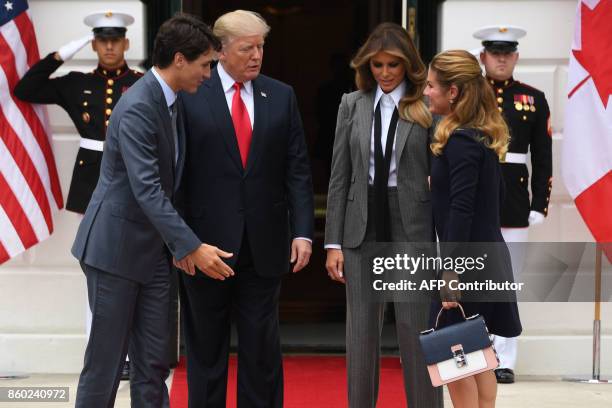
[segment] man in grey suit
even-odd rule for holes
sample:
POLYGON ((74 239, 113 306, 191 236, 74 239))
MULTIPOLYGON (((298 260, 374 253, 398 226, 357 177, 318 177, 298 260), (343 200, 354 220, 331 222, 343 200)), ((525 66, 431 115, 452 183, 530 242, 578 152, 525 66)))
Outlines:
POLYGON ((131 402, 133 407, 159 407, 168 405, 168 392, 164 381, 169 371, 166 351, 169 329, 169 284, 172 256, 176 264, 193 275, 195 265, 206 274, 217 279, 229 278, 234 272, 220 259, 232 255, 215 247, 203 244, 184 222, 175 208, 178 183, 181 177, 185 154, 185 137, 176 100, 178 90, 194 92, 201 83, 210 76, 210 64, 220 43, 204 23, 188 15, 177 15, 162 25, 155 40, 153 55, 154 68, 132 86, 122 97, 114 109, 107 132, 99 180, 78 231, 71 253, 77 257, 86 276, 93 321, 77 392, 76 407, 108 407, 114 404, 122 367, 128 348, 133 365, 131 373, 131 402))

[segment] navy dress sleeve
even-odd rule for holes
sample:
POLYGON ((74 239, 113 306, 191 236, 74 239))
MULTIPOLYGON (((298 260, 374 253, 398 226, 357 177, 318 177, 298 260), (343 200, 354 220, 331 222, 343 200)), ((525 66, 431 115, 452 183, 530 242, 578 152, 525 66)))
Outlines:
POLYGON ((477 191, 484 153, 482 144, 469 134, 455 131, 449 139, 444 151, 448 164, 450 189, 449 194, 449 211, 444 242, 469 242, 472 225, 475 214, 477 191))

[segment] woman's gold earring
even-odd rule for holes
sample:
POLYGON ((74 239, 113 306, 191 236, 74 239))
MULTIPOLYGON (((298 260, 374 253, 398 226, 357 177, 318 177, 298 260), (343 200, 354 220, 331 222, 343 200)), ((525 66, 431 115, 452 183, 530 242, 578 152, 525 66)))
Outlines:
POLYGON ((449 102, 451 105, 454 103, 454 99, 450 99, 449 102))

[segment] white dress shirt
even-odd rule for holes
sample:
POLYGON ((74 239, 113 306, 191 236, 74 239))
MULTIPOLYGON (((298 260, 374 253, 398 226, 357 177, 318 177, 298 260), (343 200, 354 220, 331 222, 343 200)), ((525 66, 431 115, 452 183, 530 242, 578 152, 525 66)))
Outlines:
MULTIPOLYGON (((235 91, 234 85, 236 82, 224 69, 221 63, 217 64, 217 69, 228 106, 229 111, 231 116, 232 110, 232 102, 235 91)), ((254 102, 252 81, 243 82, 241 89, 241 97, 246 107, 251 124, 251 129, 254 129, 254 102)))
MULTIPOLYGON (((405 92, 405 82, 403 82, 392 91, 386 95, 378 85, 374 101, 374 111, 380 99, 381 102, 381 131, 381 140, 383 157, 385 154, 388 132, 392 116, 395 108, 399 109, 399 103, 405 92)), ((374 185, 375 169, 375 157, 374 130, 375 122, 373 119, 372 126, 370 149, 369 176, 369 184, 374 185)), ((388 181, 388 187, 397 187, 397 171, 395 145, 396 138, 395 137, 392 150, 388 181)))
MULTIPOLYGON (((156 68, 151 68, 152 73, 160 84, 167 104, 170 116, 172 119, 172 111, 171 106, 176 102, 177 94, 172 89, 164 80, 155 69, 156 68)), ((174 142, 175 146, 175 154, 174 163, 176 164, 178 160, 179 151, 178 140, 178 128, 173 133, 174 142)))
MULTIPOLYGON (((385 154, 388 131, 393 113, 395 108, 399 108, 399 102, 404 95, 406 86, 404 81, 391 92, 387 94, 383 92, 379 85, 377 88, 374 101, 374 113, 379 100, 381 101, 381 140, 383 155, 385 154)), ((369 168, 369 175, 368 179, 369 185, 374 185, 375 169, 375 153, 374 134, 375 120, 373 120, 372 125, 370 149, 369 168)), ((397 170, 395 146, 396 138, 394 138, 390 164, 388 183, 388 187, 397 187, 397 170)), ((327 244, 324 249, 341 249, 341 245, 337 244, 327 244)))
MULTIPOLYGON (((232 102, 235 91, 234 85, 236 82, 223 67, 222 62, 217 65, 217 71, 219 75, 228 106, 228 109, 231 116, 232 110, 232 102)), ((254 104, 253 85, 251 80, 243 83, 241 90, 241 97, 246 107, 251 124, 251 128, 254 129, 254 104)), ((312 243, 311 239, 303 237, 297 237, 294 239, 301 239, 312 243)))

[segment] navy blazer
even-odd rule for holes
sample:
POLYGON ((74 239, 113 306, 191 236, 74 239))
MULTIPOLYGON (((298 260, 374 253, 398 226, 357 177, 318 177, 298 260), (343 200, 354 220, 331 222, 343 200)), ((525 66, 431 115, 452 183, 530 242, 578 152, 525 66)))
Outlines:
POLYGON ((254 111, 254 128, 246 169, 242 164, 230 112, 217 70, 214 69, 209 80, 203 83, 195 94, 183 94, 182 102, 184 106, 187 141, 187 154, 181 189, 185 202, 186 220, 203 243, 214 245, 235 255, 227 263, 234 266, 246 230, 256 272, 262 276, 277 276, 289 270, 290 239, 297 237, 313 238, 314 220, 313 194, 310 168, 302 124, 295 95, 291 87, 261 74, 253 81, 254 111))
POLYGON ((503 182, 499 161, 495 152, 484 145, 479 139, 477 131, 469 129, 458 129, 451 134, 441 155, 435 156, 432 161, 431 178, 432 201, 436 231, 441 242, 503 242, 500 227, 500 204, 503 193, 503 182))

